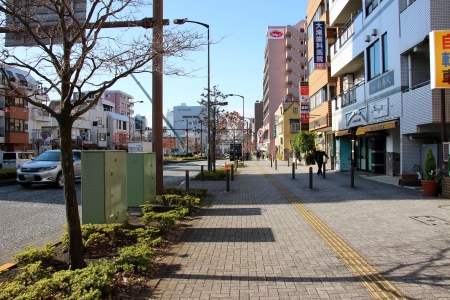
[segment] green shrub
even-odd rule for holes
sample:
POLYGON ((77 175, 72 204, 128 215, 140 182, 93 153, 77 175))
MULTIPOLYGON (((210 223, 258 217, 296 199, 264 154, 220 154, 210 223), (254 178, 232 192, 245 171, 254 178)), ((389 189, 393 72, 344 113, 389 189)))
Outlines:
POLYGON ((6 300, 13 299, 17 300, 40 299, 86 299, 92 300, 100 299, 111 292, 116 281, 115 276, 118 267, 110 263, 104 263, 99 265, 90 265, 83 269, 73 270, 65 270, 54 273, 45 278, 42 278, 32 284, 24 284, 22 279, 28 276, 30 271, 34 273, 38 272, 35 266, 21 269, 21 273, 11 282, 6 282, 0 283, 0 300, 6 300))
POLYGON ((119 250, 119 256, 116 262, 116 266, 121 270, 128 274, 132 274, 136 271, 143 273, 148 272, 151 260, 154 256, 153 250, 150 246, 145 243, 141 243, 136 245, 125 247, 119 250))
POLYGON ((163 190, 163 194, 165 195, 169 194, 180 195, 184 195, 185 191, 183 190, 185 189, 173 187, 168 187, 170 188, 166 188, 163 190))
POLYGON ((19 264, 23 265, 30 264, 41 261, 45 263, 50 261, 51 260, 55 257, 55 250, 54 252, 55 247, 50 243, 49 243, 45 245, 43 249, 38 249, 31 246, 25 248, 25 251, 17 254, 13 256, 13 259, 19 264))
POLYGON ((434 180, 435 175, 436 163, 434 155, 430 147, 427 152, 426 158, 424 166, 424 179, 427 180, 434 180))
POLYGON ((15 179, 16 177, 16 168, 1 168, 0 171, 0 180, 15 179))
MULTIPOLYGON (((214 172, 204 171, 203 174, 203 180, 212 181, 219 181, 226 180, 226 172, 225 168, 219 168, 214 172)), ((199 173, 195 175, 195 178, 198 180, 202 179, 201 178, 201 173, 199 173)), ((227 166, 228 170, 229 169, 233 166, 229 165, 231 166, 227 166)))
MULTIPOLYGON (((81 227, 83 243, 84 246, 87 247, 97 246, 104 247, 111 245, 116 241, 117 235, 123 233, 125 228, 125 224, 119 223, 113 223, 111 224, 83 224, 81 227)), ((63 248, 66 252, 69 247, 69 243, 67 229, 65 225, 66 231, 62 236, 62 241, 63 248)))

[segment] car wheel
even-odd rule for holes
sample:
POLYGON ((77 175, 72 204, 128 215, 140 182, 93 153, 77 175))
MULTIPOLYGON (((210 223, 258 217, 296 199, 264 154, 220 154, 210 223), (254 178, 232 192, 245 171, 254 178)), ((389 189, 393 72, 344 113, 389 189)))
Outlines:
POLYGON ((26 187, 27 188, 31 186, 31 183, 27 182, 24 183, 23 181, 22 183, 19 184, 23 187, 26 187))
POLYGON ((59 173, 57 176, 57 178, 55 182, 55 186, 59 188, 62 188, 64 185, 64 179, 62 173, 59 173))

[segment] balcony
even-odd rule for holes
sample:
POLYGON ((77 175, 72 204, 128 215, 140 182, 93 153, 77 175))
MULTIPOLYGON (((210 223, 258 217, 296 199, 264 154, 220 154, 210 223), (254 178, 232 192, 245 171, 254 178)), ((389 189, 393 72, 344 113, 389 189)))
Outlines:
POLYGON ((301 66, 296 63, 293 63, 291 62, 286 64, 286 70, 294 73, 299 76, 305 76, 307 74, 306 70, 301 68, 301 66))
MULTIPOLYGON (((350 39, 356 33, 361 31, 364 27, 363 23, 363 19, 362 8, 360 10, 350 16, 345 25, 341 29, 336 39, 335 43, 331 46, 330 51, 330 55, 336 54, 350 39)), ((364 46, 364 41, 363 44, 364 46)))
POLYGON ((346 23, 350 15, 362 9, 362 0, 335 0, 330 6, 330 15, 329 13, 330 25, 332 27, 343 27, 346 23))
POLYGON ((357 102, 361 102, 365 100, 365 82, 361 82, 340 94, 331 99, 336 101, 335 111, 336 110, 348 106, 357 102))
POLYGON ((287 48, 291 48, 302 52, 306 52, 307 51, 307 47, 305 43, 303 44, 301 44, 300 40, 294 38, 288 37, 286 39, 286 46, 287 48))
POLYGON ((294 61, 300 64, 301 63, 306 63, 307 59, 306 57, 302 56, 301 57, 301 53, 295 50, 287 50, 286 53, 286 58, 294 61))

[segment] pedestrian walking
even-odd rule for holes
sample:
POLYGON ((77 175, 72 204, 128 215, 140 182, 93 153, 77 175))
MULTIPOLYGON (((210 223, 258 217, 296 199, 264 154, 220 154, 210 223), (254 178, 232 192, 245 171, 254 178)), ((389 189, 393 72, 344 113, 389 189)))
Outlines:
POLYGON ((258 162, 260 159, 260 151, 257 151, 256 155, 258 162))
POLYGON ((315 155, 315 159, 317 163, 318 168, 317 175, 319 176, 323 176, 322 170, 322 166, 324 162, 324 155, 328 160, 328 158, 327 154, 323 151, 319 149, 317 149, 315 155))

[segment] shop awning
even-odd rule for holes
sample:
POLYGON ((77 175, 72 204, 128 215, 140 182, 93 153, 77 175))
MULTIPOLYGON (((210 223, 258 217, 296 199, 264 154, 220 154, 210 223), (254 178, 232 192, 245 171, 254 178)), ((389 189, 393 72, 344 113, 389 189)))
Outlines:
POLYGON ((365 134, 365 132, 362 126, 359 126, 357 129, 355 134, 357 135, 361 135, 365 134))
POLYGON ((350 131, 347 129, 348 130, 344 130, 336 132, 335 133, 336 138, 338 136, 342 136, 349 135, 350 131))
POLYGON ((385 122, 369 125, 358 128, 357 133, 355 134, 364 134, 368 132, 378 131, 396 128, 398 124, 398 120, 394 120, 386 122, 385 122), (358 132, 359 129, 359 133, 358 132))

